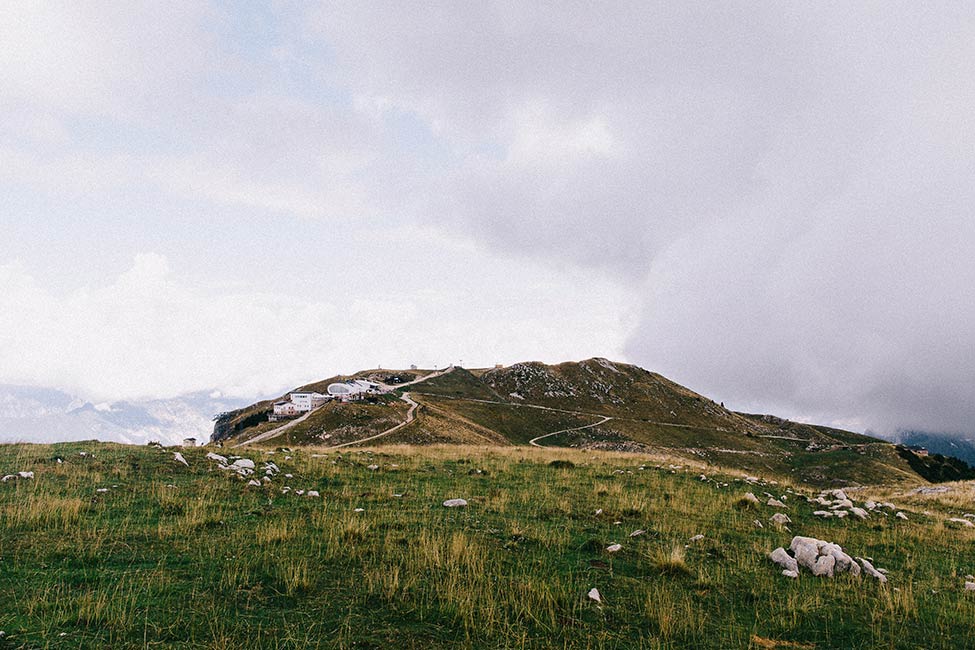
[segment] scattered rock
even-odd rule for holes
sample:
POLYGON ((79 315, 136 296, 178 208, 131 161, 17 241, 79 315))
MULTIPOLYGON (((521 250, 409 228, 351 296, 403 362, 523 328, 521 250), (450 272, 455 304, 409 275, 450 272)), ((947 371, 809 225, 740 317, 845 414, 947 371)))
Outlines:
POLYGON ((798 571, 788 570, 784 570, 781 572, 783 576, 794 579, 798 579, 799 575, 798 571))
POLYGON ((961 518, 950 518, 946 521, 952 523, 956 523, 964 527, 971 528, 975 527, 975 523, 967 519, 961 518))
POLYGON ((689 541, 693 543, 704 539, 706 537, 702 534, 698 534, 691 537, 689 541))
POLYGON ((640 536, 646 533, 646 531, 642 529, 638 529, 630 533, 629 536, 631 538, 640 536))
POLYGON ((763 523, 759 520, 754 520, 753 523, 754 527, 759 529, 764 528, 763 523))
POLYGON ((766 505, 773 507, 782 508, 786 508, 786 505, 781 501, 777 499, 773 498, 769 498, 766 505))
POLYGON ((379 469, 380 467, 381 466, 374 464, 370 464, 372 465, 368 465, 367 468, 368 470, 375 471, 379 469))
POLYGON ((593 588, 587 593, 588 598, 598 603, 602 603, 601 595, 597 588, 593 588))
POLYGON ((904 520, 908 520, 908 519, 907 515, 903 512, 902 511, 898 511, 895 515, 896 518, 904 520))
POLYGON ((606 547, 606 549, 605 550, 610 553, 615 553, 621 550, 622 548, 621 544, 616 543, 606 547))
POLYGON ((310 490, 305 494, 309 497, 320 497, 320 495, 318 491, 314 490, 310 490))
POLYGON ((353 512, 360 513, 365 511, 365 509, 363 508, 355 508, 353 511, 353 512))
POLYGON ((594 513, 595 516, 599 516, 603 514, 603 510, 602 508, 598 508, 594 513))
POLYGON ((857 560, 860 564, 863 570, 863 572, 879 581, 883 584, 886 584, 888 578, 882 572, 874 567, 871 562, 863 558, 857 558, 857 560))
POLYGON ((183 456, 180 452, 174 452, 174 460, 188 467, 189 465, 185 458, 183 456))
POLYGON ((250 486, 255 486, 259 487, 263 484, 261 482, 253 479, 248 482, 249 487, 250 486))
POLYGON ((783 513, 775 513, 770 519, 770 521, 778 525, 783 525, 791 523, 791 519, 787 515, 783 513))
POLYGON ((106 493, 110 490, 107 488, 98 488, 97 490, 96 488, 96 493, 106 493))
POLYGON ((228 461, 226 457, 212 452, 208 452, 206 456, 207 459, 216 461, 222 465, 227 465, 228 461))
POLYGON ((469 504, 465 499, 459 498, 449 499, 443 502, 443 506, 450 508, 461 507, 465 507, 469 504))
POLYGON ((253 470, 255 467, 255 463, 251 459, 241 458, 234 461, 232 465, 234 468, 241 469, 248 469, 253 470))
POLYGON ((964 589, 967 591, 975 591, 975 582, 971 581, 966 581, 964 585, 964 589))
POLYGON ((815 516, 826 518, 830 518, 834 516, 834 513, 830 511, 819 510, 812 513, 815 516))
POLYGON ((0 481, 0 482, 4 482, 4 483, 10 480, 17 478, 17 475, 4 475, 0 481))
POLYGON ((849 510, 852 514, 861 519, 865 519, 868 518, 868 513, 863 509, 858 507, 854 507, 849 510))
POLYGON ((784 570, 796 573, 796 578, 798 575, 798 564, 796 559, 792 556, 783 548, 779 547, 774 550, 770 555, 770 559, 784 570))

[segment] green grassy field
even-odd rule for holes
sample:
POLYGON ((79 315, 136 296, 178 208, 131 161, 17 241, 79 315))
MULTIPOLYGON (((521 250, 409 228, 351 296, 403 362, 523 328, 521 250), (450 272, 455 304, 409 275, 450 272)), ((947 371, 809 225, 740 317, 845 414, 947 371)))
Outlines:
POLYGON ((735 474, 697 467, 670 468, 670 460, 647 456, 517 447, 404 447, 338 452, 237 450, 258 464, 271 459, 282 470, 269 484, 255 487, 205 458, 205 449, 183 450, 190 467, 174 462, 171 450, 92 443, 0 446, 0 475, 33 470, 35 477, 0 484, 0 648, 975 648, 975 593, 963 591, 964 576, 975 571, 975 530, 945 527, 945 516, 959 516, 973 502, 970 486, 955 485, 949 495, 907 496, 902 486, 875 490, 906 509, 910 522, 874 514, 867 520, 822 520, 812 516, 813 507, 783 486, 750 486, 735 474), (765 556, 776 546, 787 546, 794 533, 840 542, 851 554, 871 557, 890 572, 887 587, 867 578, 785 579, 765 556), (738 506, 743 493, 787 495, 790 531, 769 524, 773 508, 738 506), (468 508, 448 509, 441 502, 455 496, 469 500, 468 508), (585 597, 594 586, 603 595, 601 605, 585 597), (297 496, 301 489, 320 491, 320 497, 297 496), (556 459, 572 461, 571 468, 549 465, 556 459), (617 554, 604 550, 612 542, 623 546, 617 554))

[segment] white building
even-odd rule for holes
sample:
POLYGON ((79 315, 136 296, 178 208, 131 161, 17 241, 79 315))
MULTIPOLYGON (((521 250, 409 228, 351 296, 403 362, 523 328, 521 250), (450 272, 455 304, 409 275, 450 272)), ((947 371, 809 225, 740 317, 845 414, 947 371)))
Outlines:
POLYGON ((350 381, 332 383, 327 388, 327 392, 331 397, 342 399, 343 401, 364 394, 375 394, 381 392, 379 385, 375 383, 362 380, 348 380, 350 381))
POLYGON ((296 407, 299 412, 307 412, 322 405, 328 401, 329 397, 320 393, 314 392, 294 392, 289 395, 291 401, 296 407))

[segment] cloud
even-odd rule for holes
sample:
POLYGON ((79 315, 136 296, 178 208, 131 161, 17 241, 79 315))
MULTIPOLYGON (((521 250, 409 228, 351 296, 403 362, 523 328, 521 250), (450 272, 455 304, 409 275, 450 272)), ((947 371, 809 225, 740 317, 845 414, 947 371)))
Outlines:
MULTIPOLYGON (((620 352, 626 328, 620 316, 630 298, 603 279, 521 265, 498 263, 498 275, 476 280, 459 273, 442 279, 439 287, 405 285, 410 273, 389 277, 385 293, 370 288, 368 266, 333 266, 326 278, 309 271, 294 279, 291 290, 269 293, 245 289, 207 288, 181 277, 161 254, 137 254, 130 268, 102 286, 86 286, 61 296, 48 290, 16 264, 0 266, 0 349, 5 350, 1 382, 66 388, 95 401, 173 396, 192 391, 216 389, 233 396, 271 395, 301 383, 381 364, 392 367, 445 365, 463 360, 472 366, 534 358, 555 362, 575 353, 620 352)), ((470 264, 497 264, 475 248, 451 244, 432 233, 399 230, 386 240, 387 247, 401 244, 435 250, 444 260, 438 271, 470 264)))
POLYGON ((890 431, 905 427, 971 430, 974 412, 962 389, 975 381, 971 339, 975 331, 975 307, 964 299, 973 280, 975 120, 972 116, 975 21, 970 8, 949 4, 762 6, 622 2, 596 8, 575 4, 527 9, 521 3, 491 2, 472 9, 443 3, 399 9, 382 3, 322 2, 312 22, 333 46, 346 82, 363 101, 415 113, 452 147, 457 160, 429 192, 431 221, 488 243, 498 251, 607 271, 641 294, 641 317, 626 348, 628 356, 733 404, 890 431))

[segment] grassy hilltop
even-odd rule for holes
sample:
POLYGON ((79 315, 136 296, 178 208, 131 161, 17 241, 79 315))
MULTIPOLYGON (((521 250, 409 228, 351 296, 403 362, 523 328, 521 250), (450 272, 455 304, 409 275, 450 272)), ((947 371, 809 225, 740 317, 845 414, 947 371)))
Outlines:
MULTIPOLYGON (((547 436, 541 444, 553 447, 667 454, 756 473, 788 474, 794 482, 820 486, 843 486, 918 480, 919 476, 940 480, 974 478, 975 470, 936 458, 921 462, 885 441, 839 429, 792 422, 771 416, 737 413, 658 374, 635 366, 598 359, 550 365, 530 361, 502 368, 471 370, 456 368, 368 402, 330 403, 262 444, 295 446, 348 444, 380 434, 405 420, 408 406, 397 394, 407 391, 419 405, 413 422, 369 444, 398 444, 525 445, 537 437, 565 430, 557 435, 547 436)), ((283 423, 266 421, 272 402, 267 400, 224 415, 217 422, 213 440, 230 448, 279 428, 283 423)), ((423 379, 430 371, 366 370, 349 377, 335 377, 300 388, 321 391, 333 380, 354 378, 392 383, 423 379)))
POLYGON ((207 449, 183 449, 188 467, 176 461, 172 450, 91 443, 0 446, 0 474, 35 473, 0 485, 0 648, 835 648, 975 648, 975 592, 964 592, 965 574, 975 572, 975 530, 945 522, 972 509, 972 484, 951 484, 917 493, 908 485, 848 491, 852 499, 893 501, 909 520, 872 510, 868 519, 818 519, 806 499, 817 491, 791 486, 782 475, 747 484, 740 473, 655 455, 520 447, 389 447, 378 450, 235 450, 256 463, 255 477, 243 478, 205 457, 207 449), (766 556, 797 533, 830 540, 888 570, 888 584, 852 577, 786 579, 766 556), (260 485, 249 485, 269 460, 279 471, 260 485), (768 521, 774 512, 786 512, 793 522, 784 529, 768 521), (786 500, 787 510, 765 506, 766 493, 786 500), (464 497, 467 508, 445 509, 443 500, 464 497), (741 501, 747 490, 759 495, 761 506, 741 501), (586 597, 591 588, 599 589, 601 604, 586 597))

